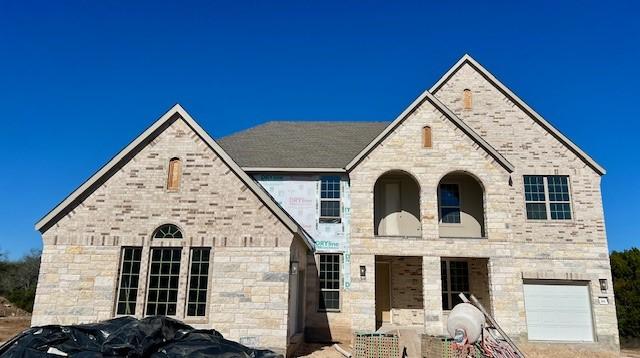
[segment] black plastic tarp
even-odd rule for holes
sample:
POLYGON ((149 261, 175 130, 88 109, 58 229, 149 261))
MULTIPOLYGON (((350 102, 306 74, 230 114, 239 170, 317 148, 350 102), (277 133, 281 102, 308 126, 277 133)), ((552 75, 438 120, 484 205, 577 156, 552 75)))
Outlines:
POLYGON ((253 358, 273 358, 282 356, 267 350, 256 350, 226 339, 217 331, 196 329, 177 320, 160 316, 154 316, 139 320, 132 317, 122 317, 98 323, 66 326, 53 325, 30 328, 9 341, 0 348, 0 357, 51 357, 60 356, 89 357, 186 357, 253 358))

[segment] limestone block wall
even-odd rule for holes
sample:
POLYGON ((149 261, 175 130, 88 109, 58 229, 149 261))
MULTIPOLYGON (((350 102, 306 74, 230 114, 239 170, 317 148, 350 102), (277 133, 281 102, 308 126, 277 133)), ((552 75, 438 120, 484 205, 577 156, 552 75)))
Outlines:
POLYGON ((143 247, 136 311, 136 316, 144 317, 150 249, 154 247, 181 247, 182 251, 180 270, 177 318, 198 327, 216 329, 226 336, 252 346, 267 347, 284 352, 287 345, 289 262, 291 258, 291 247, 302 243, 291 232, 228 167, 226 163, 181 119, 177 117, 152 139, 71 211, 43 233, 44 248, 33 318, 33 325, 91 322, 114 317, 121 249, 126 246, 143 247), (207 315, 203 317, 185 317, 185 307, 189 269, 189 255, 191 247, 211 247, 211 255, 207 315), (166 190, 167 171, 170 159, 175 157, 182 161, 182 177, 178 191, 166 190), (151 239, 153 231, 165 222, 177 225, 183 233, 183 239, 151 239))

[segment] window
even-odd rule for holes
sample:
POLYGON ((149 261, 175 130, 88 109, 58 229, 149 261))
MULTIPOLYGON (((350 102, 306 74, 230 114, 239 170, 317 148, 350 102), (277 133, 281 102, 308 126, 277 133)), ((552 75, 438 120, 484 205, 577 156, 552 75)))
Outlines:
POLYGON ((442 293, 442 298, 443 310, 451 310, 457 304, 462 302, 459 297, 459 293, 463 293, 469 296, 469 281, 468 264, 466 261, 444 260, 441 263, 442 293))
POLYGON ((461 223, 460 210, 460 201, 459 186, 456 184, 440 184, 440 194, 439 198, 440 202, 440 219, 442 223, 461 223))
POLYGON ((319 263, 320 267, 319 272, 320 277, 319 310, 336 311, 340 309, 340 254, 319 254, 319 263))
POLYGON ((321 178, 320 199, 320 222, 331 223, 339 223, 341 219, 340 183, 340 177, 336 176, 327 176, 321 178))
POLYGON ((182 239, 183 235, 180 229, 176 225, 170 224, 165 224, 157 228, 152 237, 154 239, 182 239))
POLYGON ((176 315, 179 276, 180 272, 181 248, 153 248, 151 251, 151 262, 147 302, 146 315, 176 315))
POLYGON ((136 307, 138 287, 142 248, 138 247, 124 247, 122 250, 120 272, 120 281, 118 291, 118 298, 116 308, 116 315, 134 315, 136 307))
POLYGON ((568 176, 524 176, 524 185, 527 219, 534 220, 547 220, 549 213, 552 220, 568 220, 572 219, 570 200, 568 176))
POLYGON ((191 262, 188 297, 187 310, 187 316, 205 316, 206 305, 207 297, 208 279, 210 252, 210 248, 191 248, 191 262))
POLYGON ((432 148, 432 132, 431 127, 427 126, 423 127, 423 147, 426 148, 432 148))
POLYGON ((174 190, 174 191, 179 189, 181 174, 181 162, 179 158, 172 158, 169 162, 168 176, 167 183, 167 189, 170 190, 174 190))
POLYGON ((472 93, 470 89, 465 89, 463 92, 463 107, 465 110, 469 110, 472 109, 473 103, 472 97, 472 93))

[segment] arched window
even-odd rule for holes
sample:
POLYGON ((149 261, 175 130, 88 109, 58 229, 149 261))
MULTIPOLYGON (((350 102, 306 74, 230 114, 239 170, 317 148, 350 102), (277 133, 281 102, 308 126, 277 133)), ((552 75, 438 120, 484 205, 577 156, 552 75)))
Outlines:
POLYGON ((422 140, 424 149, 425 148, 432 148, 432 131, 430 126, 427 126, 423 127, 422 140))
POLYGON ((180 185, 181 173, 181 162, 179 158, 172 158, 169 162, 169 166, 167 184, 167 190, 178 190, 180 185))
POLYGON ((180 239, 184 237, 180 229, 176 225, 170 224, 164 224, 157 228, 154 233, 152 237, 154 239, 180 239))
POLYGON ((470 89, 465 89, 463 92, 463 108, 467 110, 473 109, 472 108, 473 104, 472 93, 470 89))

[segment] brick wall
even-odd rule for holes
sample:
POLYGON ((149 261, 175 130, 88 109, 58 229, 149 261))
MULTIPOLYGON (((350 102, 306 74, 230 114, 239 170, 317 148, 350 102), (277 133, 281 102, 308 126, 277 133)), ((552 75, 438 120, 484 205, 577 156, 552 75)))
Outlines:
POLYGON ((43 234, 44 249, 32 324, 92 322, 113 317, 121 246, 140 246, 144 248, 136 315, 142 318, 145 299, 146 273, 150 246, 180 246, 182 253, 178 317, 196 326, 215 328, 231 339, 242 339, 248 344, 285 350, 287 341, 288 289, 290 248, 294 242, 293 234, 279 220, 199 137, 183 120, 179 119, 171 124, 79 205, 43 234), (183 316, 188 272, 188 249, 193 246, 212 246, 212 275, 208 298, 208 315, 204 319, 183 316), (180 188, 176 191, 166 191, 168 163, 173 156, 181 159, 183 174, 180 188), (185 238, 179 240, 150 240, 153 230, 164 223, 174 223, 182 229, 185 238))

